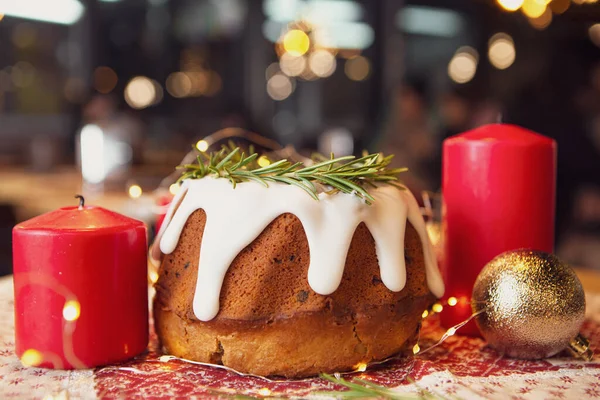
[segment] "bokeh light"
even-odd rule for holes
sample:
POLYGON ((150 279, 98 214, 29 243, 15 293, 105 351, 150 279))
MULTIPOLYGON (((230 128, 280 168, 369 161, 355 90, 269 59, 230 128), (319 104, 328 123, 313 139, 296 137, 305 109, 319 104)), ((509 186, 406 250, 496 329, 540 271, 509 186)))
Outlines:
POLYGON ((545 12, 546 8, 546 4, 544 1, 536 0, 525 0, 521 8, 522 12, 529 18, 537 18, 541 16, 545 12))
POLYGON ((74 300, 70 300, 65 303, 65 304, 63 308, 63 318, 67 321, 74 321, 78 319, 80 315, 80 304, 78 301, 74 300))
POLYGON ((289 31, 284 35, 283 40, 283 46, 286 52, 287 52, 294 56, 301 56, 307 52, 310 46, 310 39, 306 33, 298 29, 294 29, 289 31))
POLYGON ((257 160, 258 165, 261 167, 265 167, 270 165, 271 163, 271 162, 267 157, 263 155, 264 156, 260 156, 257 160))
POLYGON ((142 188, 139 185, 135 184, 133 185, 131 185, 128 189, 128 193, 130 197, 135 199, 141 197, 141 196, 143 192, 142 188))
POLYGON ((209 145, 207 141, 203 140, 199 140, 196 144, 196 148, 201 152, 206 152, 208 149, 209 145))
POLYGON ((317 76, 323 78, 331 76, 334 72, 336 68, 336 61, 334 55, 328 51, 324 50, 318 50, 311 53, 309 57, 309 66, 311 71, 317 76))
POLYGON ((498 4, 504 9, 508 11, 515 11, 519 9, 523 4, 525 0, 497 0, 498 4))
POLYGON ((472 80, 476 72, 478 60, 478 54, 476 50, 471 47, 466 46, 458 49, 448 65, 448 75, 454 82, 462 84, 472 80))
POLYGON ((552 20, 552 11, 550 8, 546 8, 544 12, 540 17, 536 18, 528 18, 529 24, 535 28, 535 29, 542 30, 546 28, 551 24, 552 20))
POLYGON ((365 80, 368 76, 370 72, 370 64, 367 58, 362 56, 356 56, 349 59, 345 62, 344 70, 349 79, 356 81, 360 81, 365 80))
POLYGON ((556 14, 561 14, 565 12, 569 7, 572 1, 568 0, 552 0, 549 5, 549 7, 555 15, 556 14))
POLYGON ((598 23, 593 25, 589 28, 588 32, 590 39, 596 46, 600 47, 600 23, 598 23))
POLYGON ((167 92, 172 96, 176 98, 181 98, 189 96, 192 92, 192 81, 188 75, 182 72, 174 72, 169 75, 165 83, 167 92))
POLYGON ((178 192, 180 188, 180 185, 176 183, 174 183, 169 186, 169 191, 172 195, 176 195, 178 192))
POLYGON ((267 92, 270 97, 274 100, 279 101, 283 100, 290 96, 293 91, 293 85, 291 80, 286 76, 282 74, 276 74, 267 81, 267 92))
POLYGON ((153 104, 158 98, 156 88, 152 81, 148 78, 143 76, 139 76, 134 78, 126 85, 124 97, 128 105, 135 109, 143 109, 153 104))
POLYGON ((94 83, 94 87, 99 93, 106 94, 110 93, 116 86, 118 82, 118 77, 115 71, 109 67, 105 66, 98 66, 94 71, 93 75, 94 83))
POLYGON ((298 76, 303 72, 306 67, 306 58, 302 56, 295 56, 290 53, 284 53, 280 59, 279 66, 281 71, 285 74, 289 76, 298 76))
POLYGON ((273 62, 275 63, 271 63, 265 70, 265 79, 268 80, 275 74, 280 72, 280 66, 278 62, 273 62))
POLYGON ((495 67, 502 70, 511 66, 515 62, 516 54, 514 43, 512 37, 505 33, 500 32, 491 37, 488 43, 488 57, 491 64, 495 67))

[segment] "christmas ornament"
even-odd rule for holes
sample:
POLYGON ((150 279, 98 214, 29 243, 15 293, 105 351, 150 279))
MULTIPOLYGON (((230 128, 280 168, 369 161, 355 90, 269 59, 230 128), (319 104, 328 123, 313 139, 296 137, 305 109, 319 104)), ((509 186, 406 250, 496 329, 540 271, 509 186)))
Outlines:
POLYGON ((589 360, 593 354, 589 347, 589 342, 578 333, 584 320, 585 310, 585 298, 582 286, 574 271, 555 256, 544 252, 527 250, 522 249, 503 253, 488 263, 479 275, 474 286, 472 296, 472 307, 478 327, 486 341, 497 350, 511 357, 530 359, 537 359, 549 357, 567 348, 580 357, 589 360))

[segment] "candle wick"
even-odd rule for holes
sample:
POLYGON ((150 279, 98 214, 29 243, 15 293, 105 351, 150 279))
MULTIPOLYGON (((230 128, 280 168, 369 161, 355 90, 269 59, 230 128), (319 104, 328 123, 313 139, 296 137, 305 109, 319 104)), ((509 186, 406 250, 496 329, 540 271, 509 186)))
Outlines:
POLYGON ((81 210, 83 209, 85 200, 83 196, 79 194, 78 194, 74 196, 75 198, 79 199, 79 205, 78 209, 81 210))

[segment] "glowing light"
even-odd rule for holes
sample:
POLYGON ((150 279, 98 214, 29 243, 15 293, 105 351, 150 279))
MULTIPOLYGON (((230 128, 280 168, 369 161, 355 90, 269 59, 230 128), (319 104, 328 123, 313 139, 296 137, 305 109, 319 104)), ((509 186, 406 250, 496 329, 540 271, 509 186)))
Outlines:
POLYGON ((329 52, 325 50, 318 50, 311 53, 309 57, 309 65, 310 69, 316 76, 324 78, 331 76, 334 72, 336 68, 336 61, 334 55, 329 52))
POLYGON ((81 17, 85 9, 79 0, 55 0, 51 1, 43 0, 0 0, 0 9, 4 15, 14 17, 52 23, 70 25, 76 23, 81 17))
POLYGON ((125 99, 128 105, 136 109, 142 109, 152 105, 157 98, 157 91, 155 86, 150 78, 139 76, 132 79, 127 85, 125 89, 125 99))
POLYGON ((441 304, 437 303, 436 303, 432 306, 432 310, 437 313, 439 313, 443 310, 443 306, 441 304))
POLYGON ((424 319, 428 317, 429 313, 429 311, 428 310, 424 310, 422 314, 422 318, 424 319))
POLYGON ((265 167, 270 165, 271 163, 271 161, 265 156, 260 156, 257 161, 260 167, 265 167))
POLYGON ((63 318, 68 321, 74 321, 78 319, 80 315, 80 304, 78 301, 74 300, 70 300, 65 303, 65 304, 63 308, 63 318))
POLYGON ((22 354, 21 359, 20 358, 21 362, 24 366, 32 366, 34 367, 40 365, 43 361, 43 357, 42 353, 34 349, 28 349, 22 354))
POLYGON ((285 74, 289 76, 298 76, 303 72, 306 67, 306 59, 302 56, 294 56, 289 53, 285 53, 281 56, 279 64, 281 71, 285 74))
POLYGON ((532 18, 537 18, 541 16, 545 12, 546 8, 546 4, 538 2, 537 0, 524 0, 521 10, 527 17, 532 18))
POLYGON ((182 98, 188 96, 192 93, 192 81, 188 75, 182 72, 174 72, 169 75, 165 83, 167 92, 172 96, 176 98, 182 98))
POLYGON ((172 195, 176 195, 178 192, 180 188, 180 185, 176 183, 169 185, 169 191, 172 195))
POLYGON ((345 62, 344 70, 349 79, 356 81, 361 81, 367 78, 370 72, 370 64, 367 58, 362 56, 357 56, 349 59, 345 62))
POLYGON ((142 193, 143 193, 142 189, 139 185, 133 184, 135 185, 131 185, 128 189, 128 193, 131 198, 137 198, 141 197, 142 193))
POLYGON ((96 125, 90 124, 83 127, 80 134, 80 152, 82 176, 87 181, 91 183, 100 183, 106 178, 106 171, 104 161, 104 134, 101 128, 96 125))
POLYGON ((569 7, 571 3, 570 0, 554 0, 550 2, 549 6, 553 13, 557 14, 561 14, 565 12, 569 7))
POLYGON ((524 0, 497 0, 498 4, 504 9, 508 11, 515 11, 522 7, 523 6, 524 0))
POLYGON ((528 21, 535 29, 542 30, 546 28, 551 24, 552 20, 552 12, 550 8, 546 8, 545 12, 539 17, 537 18, 529 18, 528 21))
POLYGON ((447 304, 450 306, 455 306, 458 302, 458 301, 456 297, 450 297, 449 299, 448 297, 447 304))
POLYGON ((357 364, 353 367, 355 372, 362 372, 366 371, 367 367, 367 364, 362 362, 357 364))
POLYGON ((159 275, 156 271, 149 271, 149 278, 152 283, 156 283, 158 281, 159 275))
POLYGON ((301 56, 307 52, 310 46, 310 40, 307 34, 299 29, 294 29, 289 31, 284 35, 283 40, 283 45, 285 50, 289 53, 294 56, 301 56))
POLYGON ((196 96, 200 96, 205 94, 209 86, 209 74, 204 71, 194 71, 190 72, 186 72, 186 74, 190 80, 192 85, 191 95, 196 96))
POLYGON ((589 28, 588 32, 590 39, 596 46, 600 47, 600 23, 598 23, 593 25, 589 28))
POLYGON ((460 84, 469 82, 474 76, 476 72, 478 60, 478 54, 475 49, 468 47, 460 47, 451 60, 448 66, 448 75, 455 82, 460 84))
POLYGON ((414 345, 412 350, 415 355, 419 353, 421 349, 420 348, 419 344, 416 344, 414 345))
POLYGON ((280 67, 279 63, 275 62, 273 63, 271 63, 265 70, 265 79, 268 80, 273 76, 276 74, 280 72, 280 67))
POLYGON ((516 54, 514 44, 512 37, 503 32, 495 34, 491 37, 488 43, 488 57, 492 65, 497 68, 502 70, 511 66, 515 62, 516 54))
POLYGON ((270 97, 274 100, 279 101, 283 100, 290 96, 293 91, 293 86, 291 80, 286 76, 282 74, 276 74, 267 81, 267 92, 270 97))
POLYGON ((209 145, 207 141, 203 140, 199 140, 196 144, 196 147, 199 151, 204 152, 208 150, 209 145))
POLYGON ((270 396, 272 392, 271 391, 270 389, 266 388, 262 388, 258 390, 258 393, 263 396, 270 396))
POLYGON ((451 336, 455 334, 456 332, 456 328, 454 327, 452 327, 448 329, 446 333, 447 336, 451 336))
POLYGON ((95 69, 93 74, 94 82, 94 86, 96 90, 100 93, 105 94, 110 93, 116 86, 118 82, 118 77, 114 70, 108 67, 104 66, 100 66, 95 69))

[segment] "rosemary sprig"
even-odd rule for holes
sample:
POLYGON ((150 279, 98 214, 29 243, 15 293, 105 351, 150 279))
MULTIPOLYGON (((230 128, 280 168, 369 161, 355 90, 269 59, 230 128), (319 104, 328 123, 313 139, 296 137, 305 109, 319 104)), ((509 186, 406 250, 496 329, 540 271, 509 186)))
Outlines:
POLYGON ((342 392, 338 391, 316 392, 315 395, 326 396, 331 396, 337 399, 378 399, 401 400, 411 400, 420 399, 424 400, 435 399, 445 399, 426 390, 421 389, 419 393, 401 393, 397 392, 363 379, 353 379, 351 382, 342 378, 326 374, 320 374, 322 378, 334 383, 344 386, 351 390, 342 392))
POLYGON ((365 186, 375 187, 379 184, 388 184, 403 189, 398 180, 398 175, 408 169, 404 168, 388 168, 393 156, 384 156, 378 153, 366 154, 359 158, 352 156, 347 156, 335 158, 332 153, 329 159, 324 158, 312 165, 307 166, 300 162, 293 163, 285 159, 274 161, 261 157, 251 149, 249 156, 238 147, 231 145, 222 147, 219 152, 201 153, 197 158, 197 163, 182 165, 177 167, 184 170, 178 182, 188 179, 199 179, 208 176, 228 179, 234 187, 239 183, 243 182, 254 181, 266 186, 271 182, 282 183, 296 186, 304 190, 313 198, 318 200, 318 189, 317 184, 331 188, 327 192, 341 192, 355 195, 363 199, 368 205, 375 200, 368 192, 365 186), (259 158, 266 162, 259 164, 259 158))

